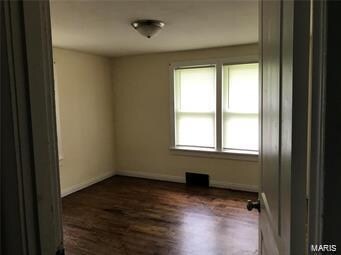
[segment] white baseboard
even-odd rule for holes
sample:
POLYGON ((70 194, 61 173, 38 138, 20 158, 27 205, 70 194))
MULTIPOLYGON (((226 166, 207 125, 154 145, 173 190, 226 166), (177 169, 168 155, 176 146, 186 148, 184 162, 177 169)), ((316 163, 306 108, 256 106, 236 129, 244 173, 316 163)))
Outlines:
POLYGON ((212 187, 228 189, 242 191, 254 192, 258 192, 259 191, 259 187, 255 185, 250 185, 244 184, 223 182, 221 181, 211 180, 210 182, 210 186, 212 187))
MULTIPOLYGON (((165 181, 180 183, 185 183, 185 177, 168 175, 154 173, 150 173, 134 171, 116 171, 116 175, 119 175, 133 177, 149 179, 165 181)), ((210 187, 222 188, 236 190, 243 191, 258 192, 258 186, 252 185, 223 182, 223 181, 210 180, 210 187)))
POLYGON ((108 172, 106 173, 101 175, 78 184, 72 186, 64 189, 61 192, 61 197, 64 197, 78 191, 88 187, 99 182, 111 177, 115 175, 115 172, 108 172))
POLYGON ((135 171, 116 171, 116 175, 126 176, 131 177, 143 178, 148 179, 166 181, 180 183, 185 183, 185 177, 176 176, 166 175, 154 173, 150 173, 135 171))

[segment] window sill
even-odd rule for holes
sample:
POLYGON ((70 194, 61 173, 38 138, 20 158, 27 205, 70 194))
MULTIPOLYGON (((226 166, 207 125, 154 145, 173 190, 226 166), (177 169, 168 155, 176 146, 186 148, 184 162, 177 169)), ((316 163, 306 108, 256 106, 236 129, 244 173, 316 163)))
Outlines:
POLYGON ((258 160, 258 152, 249 151, 233 150, 228 150, 218 151, 214 149, 206 148, 189 147, 181 146, 178 146, 174 147, 170 147, 170 151, 175 155, 184 156, 189 156, 198 157, 211 158, 228 159, 246 161, 253 161, 257 162, 258 160))

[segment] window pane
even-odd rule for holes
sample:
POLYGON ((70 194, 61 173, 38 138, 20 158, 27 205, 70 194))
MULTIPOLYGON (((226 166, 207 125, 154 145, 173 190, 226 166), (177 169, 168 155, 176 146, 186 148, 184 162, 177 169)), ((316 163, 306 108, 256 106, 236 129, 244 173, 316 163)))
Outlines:
POLYGON ((249 150, 253 150, 258 151, 258 114, 242 114, 244 115, 237 114, 233 114, 225 113, 223 120, 223 135, 224 139, 223 144, 225 149, 234 149, 249 150))
POLYGON ((252 64, 230 65, 225 65, 223 68, 223 107, 224 111, 239 112, 257 113, 258 111, 259 90, 258 83, 258 63, 252 64))
POLYGON ((215 100, 216 96, 215 71, 216 70, 214 66, 208 67, 187 68, 175 70, 175 98, 176 144, 178 146, 187 146, 210 147, 215 147, 215 100))
POLYGON ((187 114, 177 113, 176 126, 177 127, 176 134, 176 146, 188 146, 211 147, 215 147, 215 117, 214 113, 208 114, 187 114))
POLYGON ((179 69, 175 71, 175 104, 177 111, 186 112, 211 112, 215 110, 215 67, 199 67, 197 68, 179 69))
POLYGON ((226 149, 249 150, 258 151, 258 105, 259 101, 258 70, 258 63, 253 63, 251 64, 225 65, 223 67, 223 147, 226 149))

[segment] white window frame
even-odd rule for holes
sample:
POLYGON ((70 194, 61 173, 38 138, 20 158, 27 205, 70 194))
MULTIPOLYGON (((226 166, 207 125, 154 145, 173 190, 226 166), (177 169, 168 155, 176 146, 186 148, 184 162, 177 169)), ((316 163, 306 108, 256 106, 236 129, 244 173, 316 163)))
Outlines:
POLYGON ((222 69, 223 65, 231 65, 242 64, 259 63, 259 59, 257 55, 249 55, 251 56, 234 57, 214 59, 174 62, 169 65, 170 89, 170 140, 171 138, 170 146, 170 150, 174 153, 178 155, 220 158, 226 158, 251 161, 258 161, 258 151, 232 150, 223 149, 222 142, 222 69), (174 92, 175 89, 174 82, 175 69, 205 66, 211 66, 216 66, 216 140, 216 148, 212 149, 210 148, 183 146, 175 146, 175 124, 175 117, 174 92))

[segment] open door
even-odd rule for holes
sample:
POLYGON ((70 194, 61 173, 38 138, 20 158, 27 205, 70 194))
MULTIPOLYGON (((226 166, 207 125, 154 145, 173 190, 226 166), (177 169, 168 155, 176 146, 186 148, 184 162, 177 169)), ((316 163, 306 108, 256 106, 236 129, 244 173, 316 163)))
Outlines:
POLYGON ((309 67, 310 27, 310 1, 289 1, 274 0, 260 2, 260 73, 261 95, 261 126, 260 130, 261 182, 258 202, 253 203, 253 207, 258 207, 260 212, 260 245, 259 249, 261 255, 270 255, 289 254, 294 255, 305 254, 306 247, 306 219, 307 215, 306 182, 308 146, 307 140, 308 124, 309 67))

